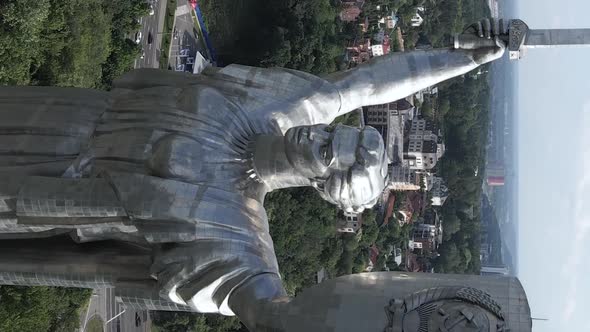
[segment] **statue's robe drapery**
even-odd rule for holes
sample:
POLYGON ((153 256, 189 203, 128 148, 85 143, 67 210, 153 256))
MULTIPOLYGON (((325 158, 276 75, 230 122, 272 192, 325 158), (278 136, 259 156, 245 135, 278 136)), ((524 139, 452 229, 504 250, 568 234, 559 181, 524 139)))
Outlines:
POLYGON ((264 69, 233 65, 222 69, 209 68, 201 76, 151 70, 132 71, 118 80, 112 92, 56 87, 0 87, 0 228, 0 284, 49 284, 84 287, 118 286, 120 296, 141 307, 233 314, 227 304, 230 292, 251 276, 266 273, 278 274, 278 268, 262 202, 268 189, 252 171, 250 142, 258 134, 283 134, 289 127, 332 122, 341 107, 339 91, 330 83, 312 75, 286 69, 264 69), (66 244, 63 240, 67 235, 76 243, 66 244))

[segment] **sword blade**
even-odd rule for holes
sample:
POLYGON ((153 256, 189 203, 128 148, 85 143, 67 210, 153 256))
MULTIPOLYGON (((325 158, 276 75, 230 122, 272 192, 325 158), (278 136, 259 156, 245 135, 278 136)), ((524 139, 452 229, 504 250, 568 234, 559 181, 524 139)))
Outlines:
POLYGON ((581 46, 586 45, 590 46, 590 29, 530 29, 527 34, 524 45, 529 48, 560 46, 581 46))

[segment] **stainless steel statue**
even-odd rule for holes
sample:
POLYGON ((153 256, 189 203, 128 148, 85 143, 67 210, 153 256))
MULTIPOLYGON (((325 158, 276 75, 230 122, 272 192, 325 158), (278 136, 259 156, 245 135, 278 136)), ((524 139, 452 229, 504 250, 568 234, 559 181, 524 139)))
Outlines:
MULTIPOLYGON (((364 105, 390 102, 499 58, 505 52, 503 42, 491 47, 452 50, 448 49, 395 54, 378 58, 351 70, 321 78, 294 70, 253 68, 237 65, 208 69, 199 76, 154 70, 135 70, 118 79, 111 92, 55 87, 0 87, 0 284, 116 287, 118 296, 129 306, 166 310, 185 310, 238 316, 253 331, 304 331, 290 322, 313 299, 308 296, 289 301, 282 286, 263 204, 265 194, 276 189, 298 186, 314 186, 324 199, 352 212, 372 206, 385 185, 386 165, 383 141, 374 129, 327 125, 337 117, 364 105)), ((308 322, 329 319, 331 307, 324 307, 308 322)), ((337 301, 339 291, 334 291, 332 301, 337 301)), ((482 37, 491 37, 489 28, 482 37)))

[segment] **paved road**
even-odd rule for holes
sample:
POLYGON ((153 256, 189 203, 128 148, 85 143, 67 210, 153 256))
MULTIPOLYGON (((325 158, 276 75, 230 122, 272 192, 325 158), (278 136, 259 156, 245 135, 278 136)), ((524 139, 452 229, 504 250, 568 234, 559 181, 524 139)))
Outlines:
POLYGON ((92 319, 93 317, 98 316, 102 321, 104 323, 109 319, 115 315, 114 311, 116 308, 114 307, 115 301, 114 292, 112 288, 107 288, 103 289, 99 289, 94 291, 89 302, 87 311, 81 315, 80 327, 80 331, 83 332, 86 325, 88 321, 92 319))
POLYGON ((175 37, 172 41, 170 50, 169 65, 172 69, 181 70, 192 71, 192 67, 190 64, 189 58, 194 58, 198 50, 204 57, 207 53, 206 46, 191 14, 193 10, 188 0, 179 0, 175 14, 174 30, 176 31, 175 37), (186 53, 181 54, 180 50, 185 50, 186 53))
POLYGON ((151 332, 151 319, 148 311, 143 311, 127 310, 118 318, 120 326, 120 332, 151 332))
MULTIPOLYGON (((167 0, 152 0, 149 2, 153 3, 154 15, 151 15, 140 18, 142 38, 140 43, 145 53, 144 59, 136 59, 134 67, 137 68, 158 68, 159 66, 160 48, 162 37, 161 33, 163 29, 167 0), (148 36, 151 32, 153 39, 152 44, 148 44, 148 36)), ((132 36, 133 40, 136 36, 132 36)))
POLYGON ((87 311, 81 315, 80 327, 79 331, 83 332, 88 321, 95 317, 100 318, 105 326, 104 332, 147 332, 151 331, 151 318, 148 311, 138 311, 131 309, 125 309, 116 299, 114 288, 96 289, 89 302, 87 311))

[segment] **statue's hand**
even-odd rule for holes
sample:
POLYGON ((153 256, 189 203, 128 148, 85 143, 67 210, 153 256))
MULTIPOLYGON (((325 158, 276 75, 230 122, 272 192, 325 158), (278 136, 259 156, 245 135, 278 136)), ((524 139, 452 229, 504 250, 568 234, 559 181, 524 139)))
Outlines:
POLYGON ((497 20, 493 19, 484 19, 467 27, 463 34, 454 37, 454 48, 458 49, 473 50, 473 60, 479 65, 481 65, 496 60, 502 57, 505 51, 507 45, 503 39, 506 35, 501 23, 497 20))

